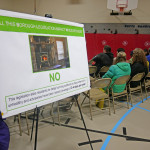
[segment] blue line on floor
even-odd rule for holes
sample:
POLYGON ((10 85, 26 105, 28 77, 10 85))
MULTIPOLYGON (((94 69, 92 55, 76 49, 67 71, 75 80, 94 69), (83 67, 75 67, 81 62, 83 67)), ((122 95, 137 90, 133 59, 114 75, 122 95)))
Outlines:
POLYGON ((136 107, 144 110, 150 112, 150 110, 143 108, 139 106, 136 107))
MULTIPOLYGON (((144 110, 150 112, 150 110, 144 108, 139 106, 136 107, 144 110)), ((127 102, 123 102, 126 103, 127 105, 127 102)), ((131 103, 128 104, 131 105, 131 103)))
MULTIPOLYGON (((131 113, 131 111, 137 107, 139 106, 137 105, 139 105, 143 102, 141 101, 139 102, 135 105, 133 105, 133 107, 128 110, 117 123, 113 128, 111 131, 111 133, 115 133, 115 132, 124 119, 131 113)), ((112 136, 108 136, 104 142, 104 143, 101 148, 101 150, 105 150, 112 136)), ((143 101, 147 100, 147 98, 143 100, 143 101)), ((149 96, 148 98, 150 98, 149 96)))

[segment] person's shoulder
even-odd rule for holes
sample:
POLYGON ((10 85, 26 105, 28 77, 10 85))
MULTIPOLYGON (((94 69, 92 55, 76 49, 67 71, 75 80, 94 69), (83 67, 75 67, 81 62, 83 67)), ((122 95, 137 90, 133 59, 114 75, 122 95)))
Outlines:
POLYGON ((123 62, 124 65, 130 66, 130 63, 127 62, 123 62))
POLYGON ((104 56, 104 53, 100 53, 95 56, 93 57, 96 58, 100 58, 104 56))
POLYGON ((107 57, 108 59, 109 55, 106 53, 100 53, 99 56, 100 57, 106 58, 107 57))
POLYGON ((114 58, 114 54, 111 52, 107 53, 104 53, 110 57, 114 58))
POLYGON ((149 55, 145 57, 148 59, 150 59, 150 55, 149 55))
POLYGON ((92 59, 93 61, 97 61, 101 58, 100 54, 95 55, 92 59))
POLYGON ((130 66, 133 67, 137 67, 138 68, 139 67, 143 67, 145 65, 143 63, 139 62, 135 62, 130 66))
POLYGON ((101 56, 106 54, 105 53, 100 53, 97 55, 101 56))
POLYGON ((109 69, 113 69, 117 67, 116 63, 115 65, 111 65, 109 69))

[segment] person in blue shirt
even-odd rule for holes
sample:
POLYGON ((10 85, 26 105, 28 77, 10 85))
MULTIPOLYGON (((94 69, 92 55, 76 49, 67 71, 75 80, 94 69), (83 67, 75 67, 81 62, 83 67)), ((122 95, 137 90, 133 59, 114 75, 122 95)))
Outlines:
POLYGON ((146 56, 148 63, 149 61, 149 72, 150 70, 150 55, 148 55, 146 56))
POLYGON ((8 127, 4 121, 3 120, 1 115, 1 111, 0 113, 0 150, 8 150, 9 147, 10 135, 8 127))

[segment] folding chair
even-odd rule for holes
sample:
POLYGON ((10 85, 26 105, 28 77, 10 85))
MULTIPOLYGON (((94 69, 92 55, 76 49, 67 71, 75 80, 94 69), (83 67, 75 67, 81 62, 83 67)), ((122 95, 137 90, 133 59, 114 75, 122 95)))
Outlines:
POLYGON ((146 99, 148 97, 147 90, 150 86, 150 72, 148 72, 148 73, 144 80, 144 84, 146 95, 146 99))
MULTIPOLYGON (((20 136, 22 136, 22 132, 21 121, 21 114, 17 114, 19 115, 15 115, 14 117, 14 121, 15 123, 17 116, 18 118, 18 123, 20 134, 20 136)), ((29 136, 30 134, 30 132, 28 120, 28 115, 26 111, 25 114, 26 122, 28 133, 29 136)), ((14 126, 8 126, 11 128, 12 127, 16 127, 14 126)))
POLYGON ((129 93, 131 102, 131 106, 133 106, 132 98, 132 94, 139 91, 141 92, 142 104, 143 102, 143 94, 141 81, 145 74, 146 73, 140 73, 136 74, 136 75, 132 77, 128 85, 129 85, 129 93), (140 86, 139 84, 137 87, 131 87, 131 85, 130 85, 132 81, 135 82, 140 82, 140 86))
MULTIPOLYGON (((59 125, 61 125, 61 122, 60 117, 63 116, 68 116, 68 113, 60 114, 60 109, 66 112, 70 110, 71 110, 71 109, 73 105, 74 102, 76 105, 76 101, 75 101, 73 96, 71 97, 66 98, 61 101, 57 101, 57 112, 59 125)), ((76 95, 77 97, 78 99, 78 95, 76 95)))
POLYGON ((107 78, 103 79, 99 79, 92 83, 91 88, 89 91, 86 96, 87 97, 89 98, 89 103, 90 109, 91 121, 92 119, 92 106, 91 101, 93 100, 96 101, 94 102, 99 101, 100 103, 101 99, 108 100, 109 115, 111 115, 110 108, 110 104, 109 91, 109 87, 111 83, 111 79, 110 78, 107 78), (106 88, 106 93, 101 91, 102 90, 99 90, 103 88, 106 88))
POLYGON ((114 115, 115 113, 115 98, 120 98, 118 97, 126 96, 127 98, 127 106, 129 109, 129 102, 128 104, 129 101, 127 89, 127 82, 129 81, 130 77, 131 76, 128 75, 120 77, 119 78, 115 80, 115 81, 111 87, 113 101, 114 115), (113 87, 116 85, 123 85, 121 84, 126 84, 124 91, 120 93, 116 93, 113 91, 113 87))
POLYGON ((111 67, 105 66, 103 66, 100 70, 98 74, 98 76, 99 78, 103 76, 109 69, 111 67))
MULTIPOLYGON (((90 83, 91 85, 93 81, 94 82, 96 79, 96 75, 95 74, 97 70, 97 67, 95 66, 89 66, 89 75, 91 75, 92 73, 93 77, 90 76, 90 83)), ((86 98, 87 94, 89 94, 89 91, 85 91, 84 93, 83 91, 83 95, 85 95, 84 99, 81 104, 81 106, 84 102, 86 98)))
POLYGON ((95 72, 96 74, 97 68, 96 66, 89 66, 89 75, 91 75, 92 73, 93 77, 90 76, 90 82, 91 82, 95 81, 96 77, 95 72))

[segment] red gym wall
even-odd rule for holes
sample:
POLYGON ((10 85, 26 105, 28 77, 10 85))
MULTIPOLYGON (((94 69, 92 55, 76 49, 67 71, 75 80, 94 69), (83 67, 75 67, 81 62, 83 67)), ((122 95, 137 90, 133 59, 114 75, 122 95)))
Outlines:
POLYGON ((131 58, 130 57, 130 52, 136 48, 139 48, 146 49, 150 48, 150 35, 142 34, 102 34, 86 33, 85 35, 86 39, 87 51, 88 56, 88 60, 92 59, 94 56, 104 51, 103 50, 104 45, 108 45, 111 46, 112 50, 112 54, 113 52, 115 57, 116 55, 116 50, 119 48, 124 48, 127 55, 127 59, 131 58))

